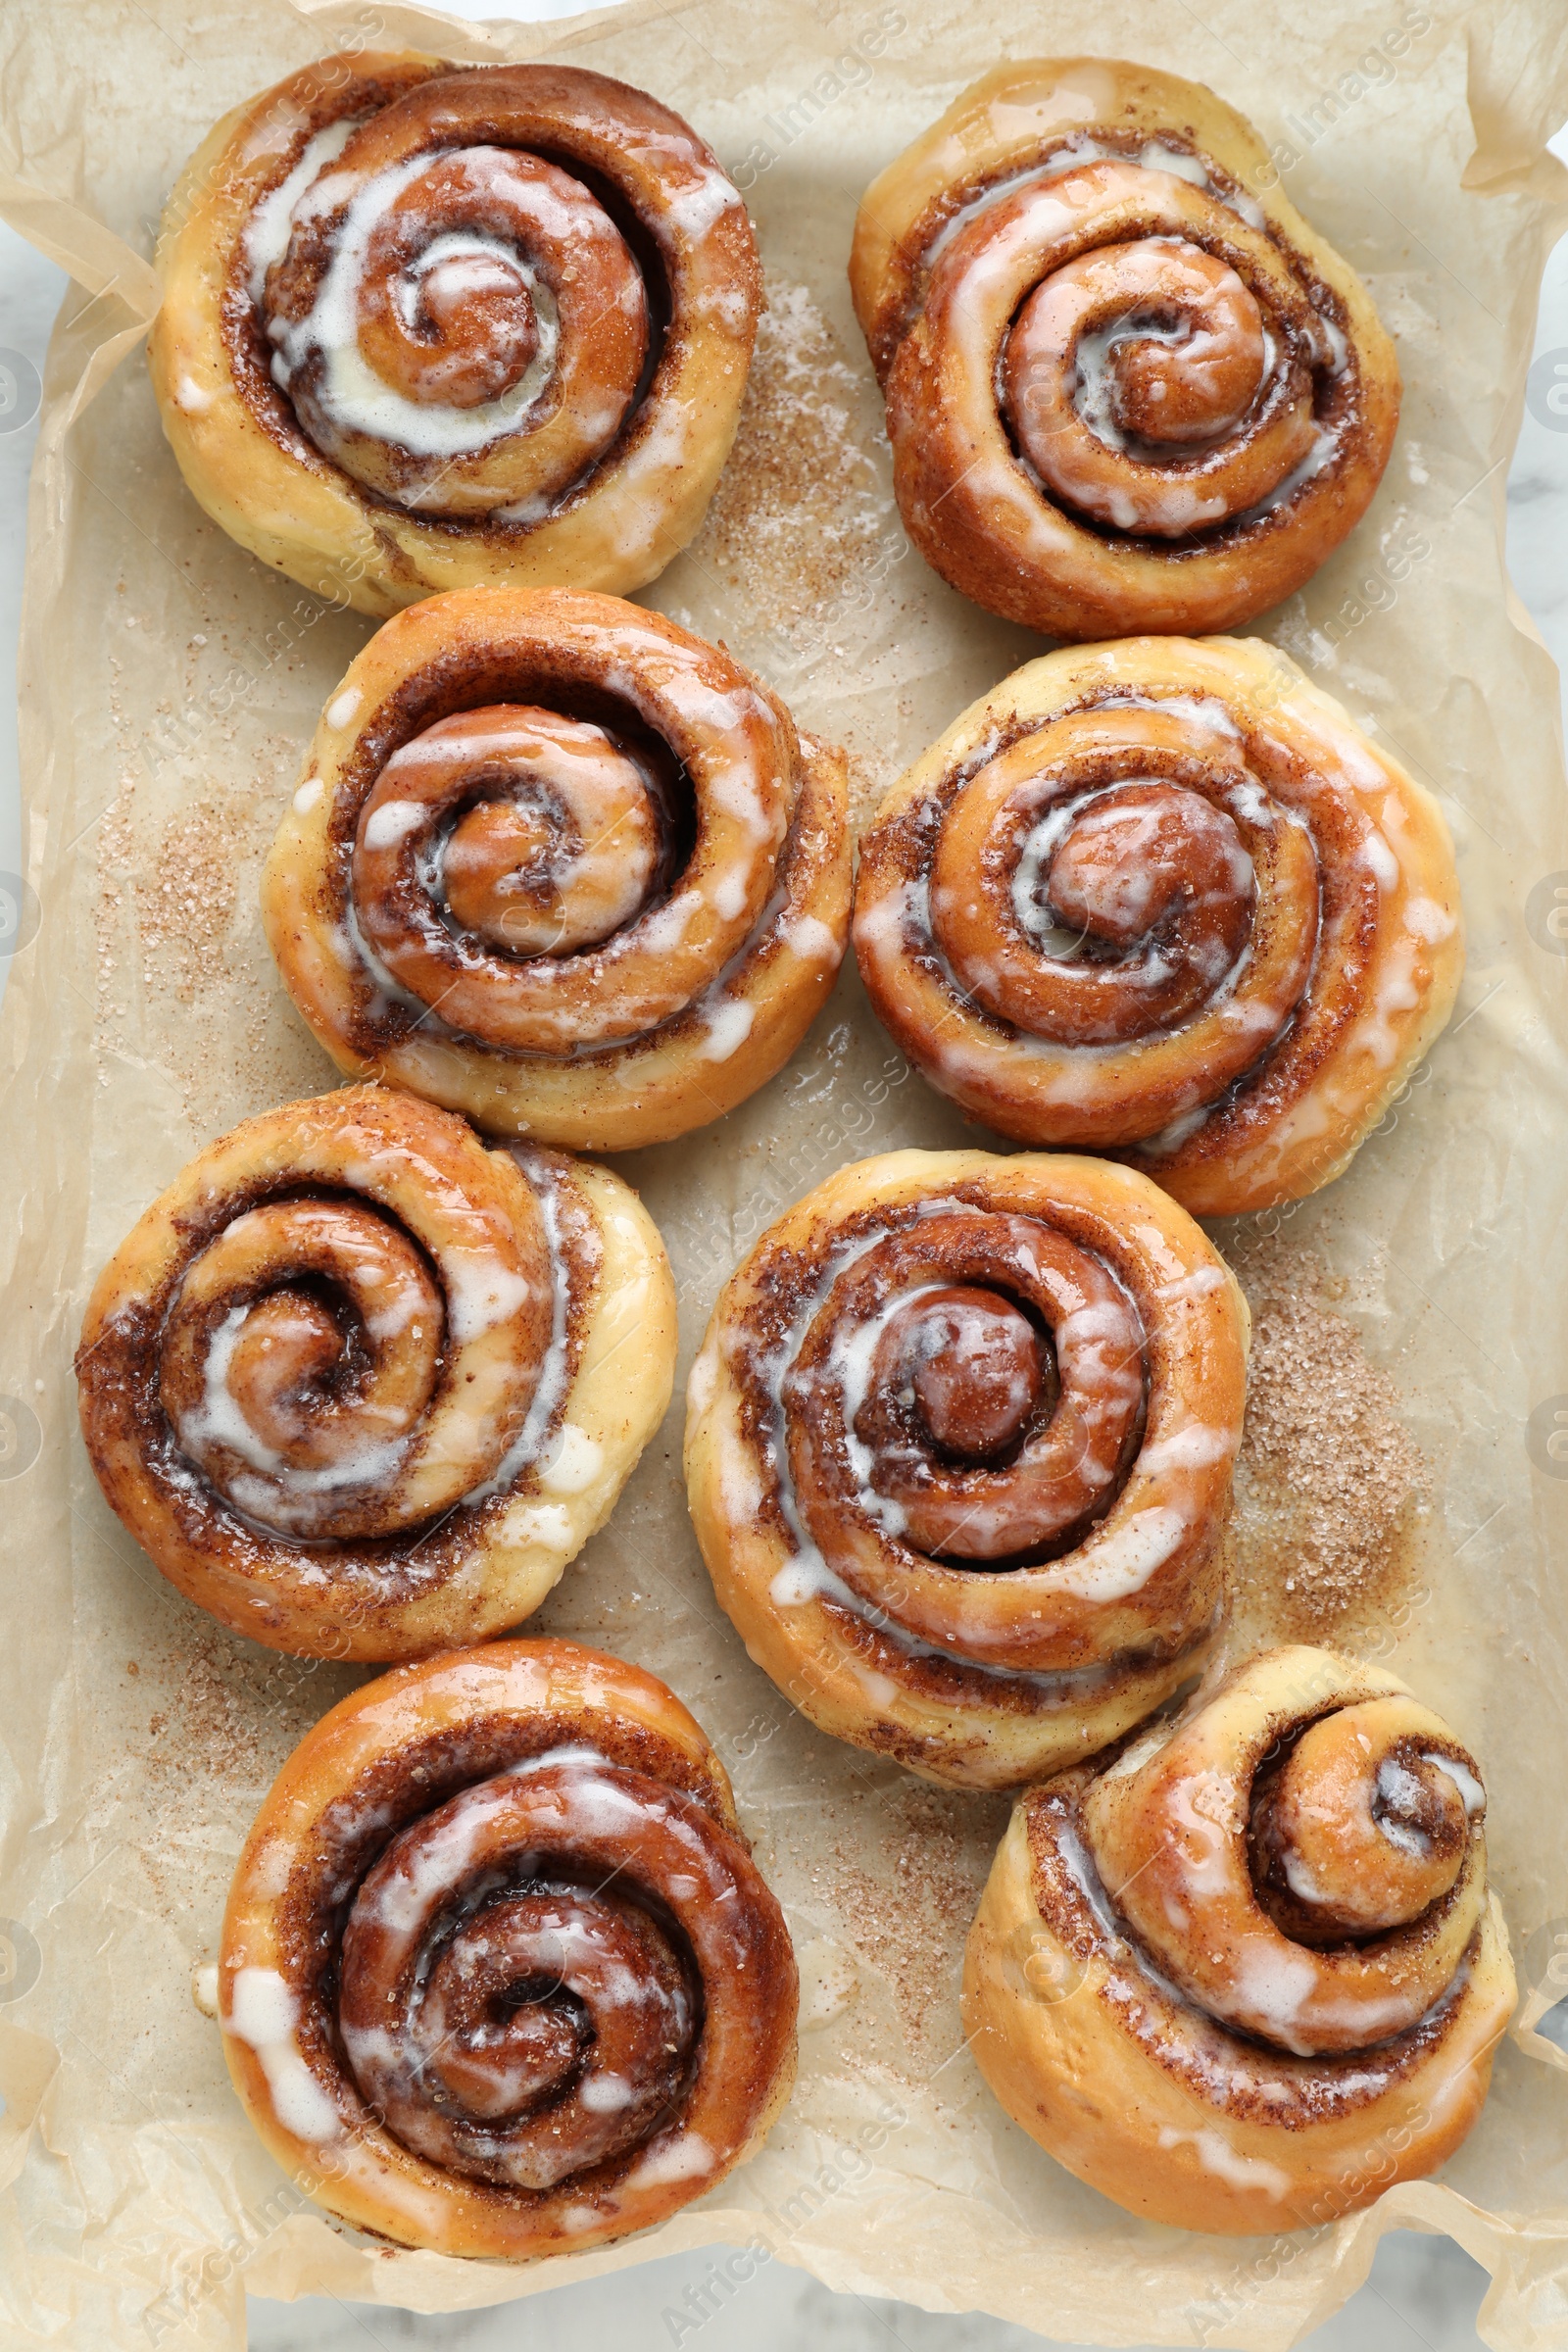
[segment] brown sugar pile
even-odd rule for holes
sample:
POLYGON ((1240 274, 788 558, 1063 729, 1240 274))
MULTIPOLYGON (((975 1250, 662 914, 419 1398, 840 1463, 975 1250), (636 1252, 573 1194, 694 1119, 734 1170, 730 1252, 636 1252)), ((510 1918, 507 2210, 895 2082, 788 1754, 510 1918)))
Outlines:
POLYGON ((847 362, 835 334, 804 286, 770 277, 737 439, 691 556, 723 593, 732 628, 748 633, 777 632, 785 642, 781 650, 807 662, 829 647, 815 641, 853 618, 849 607, 863 594, 865 560, 893 508, 878 467, 866 447, 865 385, 847 362))
POLYGON ((1334 1290, 1322 1261, 1310 1253, 1265 1247, 1239 1270, 1253 1315, 1246 1425, 1236 1477, 1236 1615, 1238 1630, 1261 1639, 1319 1640, 1376 1627, 1413 1575, 1415 1527, 1421 1513, 1422 1457, 1398 1417, 1397 1389, 1368 1358, 1354 1325, 1328 1303, 1334 1290))

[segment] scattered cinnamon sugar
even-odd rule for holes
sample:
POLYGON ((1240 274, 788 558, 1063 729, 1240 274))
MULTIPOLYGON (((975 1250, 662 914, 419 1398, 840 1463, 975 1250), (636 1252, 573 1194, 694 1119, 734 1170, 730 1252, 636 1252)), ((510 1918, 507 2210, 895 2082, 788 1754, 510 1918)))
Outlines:
MULTIPOLYGON (((167 785, 125 769, 93 842, 98 880, 95 907, 99 1084, 108 1085, 112 1061, 143 1059, 149 1036, 179 1039, 180 1051, 162 1065, 197 1134, 215 1134, 316 1082, 313 1054, 275 987, 256 985, 269 966, 257 913, 259 874, 276 823, 276 796, 255 788, 209 788, 177 799, 167 785)), ((266 744, 281 776, 290 772, 295 747, 276 737, 266 744)))
POLYGON ((94 906, 98 1040, 108 1053, 123 1053, 127 1047, 126 1023, 130 1012, 129 996, 135 985, 132 960, 125 934, 127 886, 126 874, 130 861, 130 812, 135 797, 135 779, 128 769, 122 772, 119 791, 98 828, 97 858, 99 885, 94 906))
POLYGON ((1316 1254, 1270 1243, 1238 1268, 1253 1316, 1246 1423, 1236 1479, 1236 1616, 1238 1627, 1267 1640, 1344 1639, 1384 1619, 1413 1575, 1424 1468, 1418 1449, 1399 1420, 1396 1387, 1368 1358, 1354 1325, 1330 1304, 1336 1286, 1316 1254))
POLYGON ((236 1847, 279 1767, 305 1733, 345 1691, 364 1678, 364 1670, 287 1657, 227 1637, 203 1623, 176 1633, 162 1655, 126 1663, 125 1674, 138 1683, 145 1672, 160 1696, 140 1720, 133 1700, 125 1737, 126 1769, 134 1775, 136 1810, 145 1828, 137 1842, 142 1862, 156 1886, 167 1885, 172 1899, 189 1900, 192 1824, 209 1833, 220 1824, 236 1847))
POLYGON ((860 414, 866 397, 862 374, 849 366, 838 338, 804 286, 771 276, 736 442, 691 555, 721 590, 736 632, 781 632, 807 658, 812 653, 813 624, 832 624, 837 607, 860 588, 864 562, 893 509, 882 475, 865 443, 875 425, 860 414))
POLYGON ((850 830, 857 840, 865 832, 882 801, 898 774, 897 761, 853 750, 849 755, 850 811, 850 830))
POLYGON ((846 1937, 887 1984, 905 2039, 917 2063, 944 2060, 962 2041, 957 2000, 963 1946, 996 1843, 1005 1823, 1006 1805, 909 1784, 890 1790, 882 1802, 879 1838, 868 1839, 862 1823, 854 1837, 837 1838, 808 1873, 818 1901, 837 1915, 846 1937))
POLYGON ((150 956, 163 950, 172 968, 169 977, 177 1001, 189 1004, 196 993, 226 974, 225 943, 236 896, 233 812, 208 802, 195 805, 165 825, 154 857, 136 881, 138 925, 144 952, 150 956))

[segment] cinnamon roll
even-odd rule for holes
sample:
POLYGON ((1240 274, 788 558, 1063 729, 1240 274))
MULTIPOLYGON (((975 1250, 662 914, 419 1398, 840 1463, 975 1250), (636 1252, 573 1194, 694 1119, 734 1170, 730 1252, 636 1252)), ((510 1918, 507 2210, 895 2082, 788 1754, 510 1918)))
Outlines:
POLYGON ((853 932, 862 977, 877 1014, 932 1083, 993 1128, 1023 1143, 1079 1146, 1127 1157, 1198 1215, 1237 1214, 1301 1197, 1338 1176, 1445 1026, 1463 972, 1459 889, 1447 828, 1434 800, 1272 647, 1253 641, 1154 638, 1058 652, 1027 665, 967 710, 890 792, 862 843, 853 932))
POLYGON ((898 501, 914 544, 947 581, 991 612, 1054 636, 1080 639, 1146 631, 1212 632, 1244 623, 1301 586, 1362 516, 1388 461, 1398 414, 1399 379, 1393 346, 1358 276, 1287 201, 1263 142, 1242 117, 1200 84, 1130 64, 1082 57, 1003 65, 975 84, 869 187, 858 218, 850 274, 855 304, 887 403, 898 501))
POLYGON ((464 1111, 485 1129, 576 1148, 619 1150, 674 1137, 732 1108, 781 1068, 830 990, 848 934, 850 852, 844 755, 800 738, 784 707, 725 654, 659 615, 609 598, 564 591, 471 590, 430 600, 389 621, 361 653, 327 707, 267 867, 263 896, 267 931, 289 994, 334 1061, 464 1111))
POLYGON ((230 2074, 252 2123, 273 2156, 330 2213, 400 2245, 516 2262, 589 2248, 653 2227, 712 2186, 763 2140, 795 2076, 797 1977, 787 1927, 739 1828, 726 1775, 699 1726, 666 1687, 642 1670, 565 1641, 517 1641, 402 1668, 343 1699, 298 1746, 264 1803, 238 1864, 222 1932, 219 2008, 230 2074))
POLYGON ((97 1280, 76 1357, 82 1426, 91 1462, 111 1507, 172 1584, 237 1633, 293 1654, 377 1661, 415 1656, 500 1632, 534 1610, 610 1510, 669 1401, 677 1330, 672 1280, 660 1237, 632 1190, 608 1172, 542 1150, 488 1151, 459 1118, 409 1098, 360 1086, 253 1118, 200 1153, 144 1215, 97 1280))
POLYGON ((158 251, 164 292, 149 358, 166 432, 189 488, 209 514, 239 543, 316 592, 381 616, 432 591, 488 581, 627 590, 652 579, 696 532, 737 426, 760 303, 760 262, 745 206, 707 146, 679 117, 645 93, 587 70, 537 64, 460 69, 413 52, 325 58, 230 113, 197 151, 169 201, 158 251))
POLYGON ((1244 1409, 1247 1310, 1236 1282, 1193 1219, 1145 1178, 1112 1164, 1066 1156, 1010 1158, 906 1151, 844 1168, 778 1220, 725 1285, 691 1375, 685 1450, 690 1509, 716 1593, 758 1665, 820 1728, 936 1781, 984 1789, 1010 1787, 1098 1749, 1141 1720, 1200 1665, 1221 1604, 1232 1469, 1244 1409))
POLYGON ((1078 1766, 1020 1795, 969 1936, 962 2000, 971 2048, 998 2097, 1022 2128, 1078 2177, 1145 2218, 1208 2232, 1273 2232, 1330 2223, 1443 2163, 1466 2136, 1486 2096, 1494 2047, 1513 2010, 1515 1986, 1502 1912, 1487 1886, 1483 1782, 1473 1755, 1395 1676, 1322 1650, 1293 1646, 1255 1660, 1109 1760, 1078 1766))

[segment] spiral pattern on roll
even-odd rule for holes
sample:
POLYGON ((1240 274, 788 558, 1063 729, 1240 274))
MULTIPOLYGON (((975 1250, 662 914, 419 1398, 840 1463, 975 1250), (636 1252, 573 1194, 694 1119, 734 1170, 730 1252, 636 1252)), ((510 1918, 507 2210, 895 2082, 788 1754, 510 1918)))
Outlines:
POLYGON ((705 144, 680 118, 642 92, 594 73, 540 64, 453 70, 419 56, 365 56, 352 73, 327 60, 242 108, 213 134, 220 172, 195 160, 166 224, 167 298, 152 355, 167 426, 195 493, 256 552, 320 588, 332 573, 352 602, 383 613, 429 590, 488 577, 629 588, 653 576, 695 529, 735 429, 760 303, 757 250, 743 202, 705 144))
POLYGON ((610 1149, 662 1139, 717 1115, 772 1075, 799 1040, 833 981, 848 927, 849 862, 843 757, 800 740, 784 707, 724 654, 659 616, 612 600, 568 593, 477 590, 431 601, 388 624, 363 653, 330 702, 270 859, 263 895, 270 939, 295 1002, 341 1067, 407 1086, 502 1132, 610 1149))
POLYGON ((668 1393, 671 1342, 662 1252, 634 1198, 617 1181, 552 1155, 492 1152, 450 1114, 375 1088, 359 1088, 264 1114, 208 1149, 144 1216, 101 1277, 85 1319, 76 1367, 87 1446, 108 1500, 172 1582, 238 1630, 285 1650, 349 1657, 407 1656, 514 1622, 538 1603, 611 1502, 668 1393), (629 1311, 646 1324, 645 1360, 620 1367, 621 1427, 608 1443, 590 1379, 592 1343, 629 1311))
POLYGON ((1213 1628, 1245 1381, 1246 1312, 1226 1269, 1189 1218, 1141 1178, 1103 1163, 905 1152, 844 1170, 778 1222, 726 1286, 691 1378, 687 1452, 690 1504, 716 1592, 757 1658, 815 1722, 938 1779, 999 1788, 1117 1736, 1191 1672, 1213 1628))
POLYGON ((1272 649, 1240 642, 1150 638, 1052 656, 1021 670, 962 716, 889 795, 862 843, 853 933, 862 975, 877 1014, 934 1084, 997 1129, 1024 1141, 1123 1152, 1200 1215, 1264 1207, 1317 1188, 1343 1167, 1446 1019, 1462 966, 1457 877, 1444 820, 1429 797, 1272 649))
POLYGON ((1473 1754, 1396 1677, 1329 1652, 1296 1646, 1253 1659, 1110 1758, 1067 1772, 1021 1798, 969 1936, 964 2016, 981 2068, 1008 2110, 1061 2162, 1134 2211, 1188 2228, 1250 2232, 1331 2222, 1445 2160, 1474 2123, 1515 1993, 1505 1932, 1487 1884, 1484 1785, 1473 1754))
POLYGON ((1003 615, 1059 636, 1236 626, 1301 585, 1361 514, 1386 465, 1399 406, 1394 351, 1355 274, 1295 215, 1251 127, 1205 90, 1168 75, 1093 61, 1048 61, 1001 68, 965 95, 867 191, 850 270, 858 311, 886 392, 899 502, 916 545, 954 586, 1003 615))
POLYGON ((1151 1735, 1096 1779, 1083 1799, 1084 1838, 1098 1874, 1124 1920, 1165 1974, 1209 2016, 1303 2058, 1362 2049, 1412 2028, 1449 1990, 1486 1904, 1485 1795, 1477 1764, 1442 1722, 1389 1678, 1363 1690, 1361 1675, 1302 1653, 1263 1677, 1242 1675, 1185 1725, 1151 1735), (1282 1721, 1277 1690, 1287 1672, 1297 1677, 1295 1718, 1282 1721))
POLYGON ((566 1642, 499 1643, 407 1670, 345 1700, 297 1749, 261 1814, 234 1881, 223 1936, 223 2019, 231 2070, 259 2131, 331 2209, 406 2243, 517 2259, 605 2241, 650 2226, 718 2180, 763 2133, 793 2076, 796 1977, 785 1922, 741 1838, 723 1770, 687 1711, 650 1675, 566 1642), (289 1935, 289 1917, 309 1918, 307 1937, 289 1935))
MULTIPOLYGON (((295 202, 283 250, 270 260, 265 234, 251 240, 252 284, 263 333, 272 348, 271 373, 316 447, 390 503, 448 516, 512 510, 523 521, 543 514, 614 445, 641 381, 650 342, 650 298, 625 238, 591 191, 548 161, 489 144, 427 149, 423 142, 437 123, 444 138, 463 136, 463 109, 444 97, 432 117, 429 85, 357 132, 295 202)), ((488 89, 472 116, 482 125, 496 117, 488 89)))

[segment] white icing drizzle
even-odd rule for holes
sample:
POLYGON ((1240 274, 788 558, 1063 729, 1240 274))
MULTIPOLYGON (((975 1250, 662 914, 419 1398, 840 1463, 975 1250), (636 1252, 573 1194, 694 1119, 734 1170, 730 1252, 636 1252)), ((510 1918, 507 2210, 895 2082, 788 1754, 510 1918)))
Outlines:
MULTIPOLYGON (((570 1290, 564 1232, 554 1175, 532 1170, 522 1152, 513 1153, 539 1205, 549 1252, 552 1286, 552 1331, 537 1386, 526 1416, 516 1439, 489 1479, 463 1497, 466 1505, 477 1504, 497 1494, 509 1493, 539 1458, 551 1424, 567 1389, 570 1290)), ((579 1492, 583 1490, 557 1486, 555 1492, 579 1492)))
POLYGON ((1215 183, 1205 159, 1152 137, 1133 153, 1084 133, 1074 136, 1041 163, 993 183, 955 213, 926 251, 928 267, 968 223, 1027 186, 1049 182, 1087 165, 1102 162, 1131 164, 1146 171, 1167 173, 1199 188, 1260 232, 1268 226, 1262 206, 1243 189, 1224 190, 1215 183))
POLYGON ((708 1040, 700 1049, 702 1058, 711 1060, 727 1060, 738 1051, 750 1034, 754 1023, 754 1009, 749 1002, 729 998, 715 990, 702 1002, 701 1016, 708 1030, 708 1040))
POLYGON ((317 2144, 337 2138, 343 2132, 342 2120, 335 2105, 317 2079, 299 2047, 297 2033, 300 2011, 296 1997, 277 1971, 248 1965, 237 1972, 230 1986, 230 2011, 223 2030, 253 2049, 262 2067, 279 2123, 298 2139, 317 2144))
POLYGON ((1200 2168, 1224 2180, 1228 2185, 1247 2191, 1258 2191, 1277 2200, 1284 2200, 1295 2186, 1291 2175, 1264 2159, 1244 2157, 1232 2147, 1220 2132, 1207 2127, 1185 2132, 1165 2125, 1159 2129, 1157 2144, 1162 2151, 1190 2143, 1197 2151, 1200 2168))
POLYGON ((1233 519, 1238 525, 1266 516, 1292 501, 1298 489, 1328 467, 1339 455, 1340 435, 1329 427, 1320 425, 1305 456, 1266 494, 1251 506, 1240 512, 1233 519))
POLYGON ((685 2131, 661 2146, 657 2146, 642 2160, 628 2177, 625 2184, 628 2189, 640 2189, 694 2179, 710 2170, 715 2161, 712 2149, 700 2134, 685 2131))
MULTIPOLYGON (((1381 1834, 1401 1850, 1420 1858, 1430 1852, 1430 1840, 1412 1817, 1420 1812, 1423 1792, 1420 1777, 1396 1756, 1383 1757, 1377 1770, 1375 1818, 1381 1834)), ((1474 1820, 1486 1812, 1486 1793, 1480 1782, 1459 1759, 1437 1752, 1423 1752, 1420 1761, 1446 1774, 1457 1790, 1468 1820, 1474 1820)))
POLYGON ((247 289, 253 304, 261 307, 268 270, 285 254, 292 230, 296 207, 328 164, 335 161, 364 118, 344 118, 313 135, 287 176, 254 208, 247 222, 242 242, 247 270, 247 289))
POLYGON ((572 1494, 586 1491, 600 1475, 604 1457, 602 1446, 583 1430, 567 1421, 561 1427, 539 1469, 539 1484, 547 1493, 572 1494))
POLYGON ((1422 1760, 1446 1774, 1457 1788, 1467 1815, 1471 1819, 1484 1815, 1487 1802, 1485 1789, 1479 1779, 1458 1758, 1435 1752, 1426 1752, 1422 1760))
POLYGON ((696 242, 706 237, 724 214, 738 209, 744 211, 743 200, 731 180, 717 168, 704 167, 695 182, 669 199, 667 207, 668 219, 677 231, 696 242))
POLYGON ((429 810, 424 803, 407 801, 386 801, 371 811, 364 826, 364 841, 371 850, 384 850, 398 845, 425 821, 429 810))

